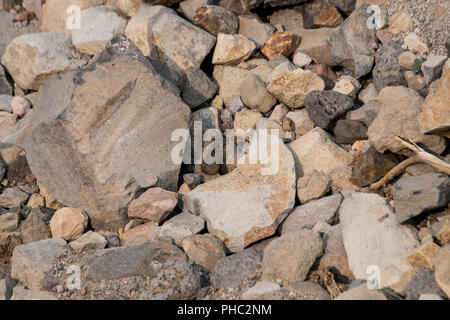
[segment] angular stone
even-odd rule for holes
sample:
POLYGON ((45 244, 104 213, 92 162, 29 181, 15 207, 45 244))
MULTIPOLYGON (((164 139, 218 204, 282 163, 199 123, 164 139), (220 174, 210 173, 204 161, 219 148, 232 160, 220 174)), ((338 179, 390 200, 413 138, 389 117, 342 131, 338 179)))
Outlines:
POLYGON ((329 3, 339 9, 347 13, 348 13, 354 10, 355 8, 356 0, 329 0, 329 3))
POLYGON ((219 32, 216 45, 212 59, 212 64, 238 64, 243 61, 247 60, 256 48, 255 43, 240 34, 232 35, 220 33, 219 32))
POLYGON ((13 254, 14 249, 21 244, 21 240, 20 235, 18 232, 1 232, 0 235, 0 264, 1 266, 4 262, 9 263, 10 259, 13 254))
POLYGON ((372 83, 371 83, 367 85, 367 87, 362 90, 361 91, 358 96, 358 99, 365 104, 369 103, 372 100, 376 100, 377 96, 378 96, 378 92, 376 89, 375 85, 372 83))
POLYGON ((104 249, 107 243, 107 241, 104 236, 98 233, 91 231, 89 231, 82 236, 76 240, 69 243, 69 245, 75 252, 79 253, 90 250, 104 249))
POLYGON ((186 253, 188 255, 189 259, 211 271, 213 270, 216 264, 221 258, 225 257, 225 248, 222 242, 215 237, 209 234, 203 234, 201 235, 195 235, 185 238, 182 242, 183 249, 186 253))
POLYGON ((298 179, 297 186, 297 195, 299 199, 302 204, 321 198, 325 195, 330 191, 330 179, 328 175, 322 172, 313 171, 313 172, 298 179))
POLYGON ((427 242, 418 248, 408 257, 408 261, 417 269, 423 267, 433 270, 434 269, 432 259, 439 253, 440 247, 433 242, 427 242))
POLYGON ((219 85, 219 96, 222 98, 225 105, 229 106, 232 100, 236 97, 240 97, 240 88, 242 84, 245 80, 249 72, 246 70, 232 66, 222 66, 216 65, 214 71, 214 77, 219 85))
POLYGON ((115 4, 116 8, 124 15, 127 17, 133 17, 137 13, 139 9, 142 4, 142 0, 116 0, 114 4, 115 4))
POLYGON ((378 94, 378 100, 381 104, 377 117, 370 126, 368 130, 368 136, 371 143, 376 147, 378 151, 383 153, 387 150, 397 153, 404 149, 400 142, 396 140, 395 136, 400 136, 405 139, 408 139, 414 142, 420 142, 425 144, 429 148, 435 152, 440 153, 445 149, 445 144, 443 138, 436 136, 427 136, 421 133, 419 122, 418 118, 422 110, 423 99, 419 96, 415 90, 402 87, 386 87, 378 94))
POLYGON ((334 121, 343 115, 352 108, 354 104, 352 98, 348 96, 335 91, 322 91, 316 90, 308 93, 305 99, 305 106, 310 118, 315 124, 317 126, 323 129, 328 129, 336 122, 334 121))
POLYGON ((22 221, 20 225, 20 232, 22 239, 23 244, 26 244, 41 240, 43 240, 51 237, 49 226, 50 221, 52 217, 53 210, 46 208, 34 208, 28 215, 25 221, 22 221))
POLYGON ((306 29, 310 29, 324 27, 336 27, 341 24, 344 20, 338 10, 334 7, 326 0, 321 0, 306 4, 303 8, 304 24, 306 29))
POLYGON ((433 54, 429 55, 426 61, 422 64, 421 69, 422 72, 424 76, 425 81, 429 84, 433 81, 437 80, 441 77, 443 68, 446 62, 447 58, 446 56, 437 56, 433 54))
POLYGON ((269 236, 275 232, 278 225, 292 209, 295 201, 295 179, 294 160, 291 153, 280 140, 276 140, 275 136, 270 135, 269 139, 273 142, 266 148, 269 156, 274 148, 278 148, 279 156, 275 163, 271 163, 278 168, 272 168, 269 159, 269 165, 238 163, 238 167, 228 174, 207 182, 201 185, 183 197, 184 208, 195 214, 200 215, 206 219, 209 232, 218 237, 227 247, 231 252, 237 252, 254 242, 269 236), (274 144, 274 140, 278 141, 278 146, 274 144))
POLYGON ((216 36, 220 33, 229 34, 234 34, 238 31, 239 21, 236 15, 231 11, 219 6, 209 5, 207 6, 203 6, 197 9, 193 17, 193 22, 199 27, 203 29, 216 36))
POLYGON ((124 225, 125 209, 140 189, 156 186, 172 190, 176 188, 180 164, 172 162, 171 151, 176 144, 170 140, 173 129, 188 129, 189 109, 179 98, 177 89, 155 72, 151 65, 139 52, 132 42, 124 37, 118 35, 104 51, 95 57, 84 70, 66 73, 60 78, 51 79, 40 91, 31 126, 25 130, 18 143, 25 146, 28 162, 36 177, 53 191, 57 200, 65 205, 85 209, 92 219, 93 225, 102 228, 116 228, 124 225), (56 145, 65 152, 54 153, 56 145), (59 118, 64 113, 64 122, 59 118))
POLYGON ((406 32, 410 30, 412 26, 412 20, 410 16, 407 12, 401 11, 400 11, 391 16, 389 20, 389 31, 395 35, 401 33, 406 32))
POLYGON ((429 51, 429 50, 426 44, 422 42, 422 41, 419 36, 415 33, 409 33, 404 39, 404 47, 408 48, 410 52, 417 53, 422 55, 426 55, 429 51))
POLYGON ((324 64, 330 66, 336 65, 334 59, 333 54, 330 49, 327 42, 327 37, 333 29, 331 28, 321 28, 317 29, 303 29, 300 34, 301 40, 300 44, 294 54, 299 53, 303 53, 307 55, 313 59, 316 63, 320 64, 324 64))
POLYGON ((120 241, 122 246, 135 245, 139 245, 147 243, 155 239, 156 235, 151 233, 153 229, 158 228, 158 224, 154 222, 148 222, 132 227, 127 230, 126 228, 128 225, 124 228, 124 232, 119 231, 120 241))
POLYGON ((302 68, 310 64, 311 64, 312 60, 308 55, 301 52, 296 52, 293 56, 293 63, 297 66, 301 68, 302 68))
POLYGON ((362 122, 366 127, 370 126, 377 116, 380 107, 380 103, 376 100, 370 100, 358 109, 349 111, 346 116, 346 119, 356 121, 362 122))
POLYGON ((261 48, 265 44, 276 30, 272 25, 265 23, 261 22, 257 19, 253 17, 249 16, 239 16, 239 26, 238 33, 243 35, 249 39, 255 41, 261 48))
MULTIPOLYGON (((4 68, 0 65, 0 99, 4 99, 4 97, 8 97, 2 95, 11 95, 12 93, 12 87, 6 76, 4 68)), ((0 100, 0 109, 1 111, 3 107, 4 103, 2 100, 0 100)), ((3 111, 7 111, 5 110, 3 110, 3 111)))
POLYGON ((280 290, 281 288, 279 284, 275 282, 269 281, 259 281, 261 282, 257 282, 254 286, 243 292, 242 297, 243 300, 260 300, 263 296, 272 294, 275 292, 280 290))
POLYGON ((72 30, 72 42, 78 51, 89 55, 93 55, 105 48, 106 46, 114 36, 124 33, 127 22, 124 18, 122 18, 114 7, 106 6, 99 6, 83 10, 79 14, 79 18, 82 22, 79 29, 72 30))
POLYGON ((314 231, 304 229, 302 230, 289 232, 284 234, 279 238, 271 242, 265 249, 262 264, 262 278, 266 280, 284 280, 290 282, 304 281, 310 269, 316 260, 323 253, 323 243, 319 233, 314 231))
POLYGON ((28 34, 15 38, 8 46, 5 53, 2 58, 1 62, 8 70, 17 85, 23 89, 29 89, 38 90, 45 81, 57 74, 72 70, 79 66, 81 62, 72 58, 72 52, 69 35, 61 33, 35 33, 28 34))
POLYGON ((12 98, 11 103, 12 112, 19 117, 23 117, 26 113, 30 111, 31 106, 30 102, 26 99, 22 97, 18 96, 16 96, 12 98))
POLYGON ((400 66, 401 67, 407 70, 412 70, 416 60, 417 60, 417 56, 411 52, 407 51, 402 53, 398 56, 398 63, 400 66))
POLYGON ((377 41, 375 31, 367 27, 367 22, 371 14, 371 10, 368 10, 368 5, 363 5, 353 11, 351 15, 338 27, 333 30, 327 37, 327 41, 336 63, 343 66, 350 71, 355 78, 359 78, 364 75, 370 72, 373 66, 375 49, 377 48, 377 41))
POLYGON ((431 173, 413 177, 403 177, 394 184, 393 194, 394 204, 397 221, 401 223, 424 212, 426 212, 434 209, 446 207, 450 200, 450 178, 446 175, 442 173, 431 173))
POLYGON ((382 46, 378 51, 375 57, 375 66, 373 72, 374 83, 377 90, 380 91, 385 87, 390 86, 406 86, 406 82, 403 74, 404 72, 403 68, 399 65, 399 57, 403 51, 400 44, 395 41, 389 41, 382 46))
POLYGON ((372 274, 367 272, 367 268, 373 265, 378 267, 380 271, 380 287, 390 287, 400 293, 404 293, 406 286, 411 275, 411 266, 406 259, 419 245, 418 241, 410 231, 399 226, 392 208, 387 203, 386 199, 375 194, 367 194, 353 191, 347 192, 339 210, 340 223, 342 227, 343 239, 349 262, 350 268, 356 279, 367 279, 372 274))
POLYGON ((171 213, 176 206, 178 202, 178 197, 176 193, 165 190, 161 188, 150 188, 140 196, 136 199, 131 202, 128 211, 128 216, 131 218, 139 218, 158 223, 165 219, 167 215, 171 213))
POLYGON ((336 298, 333 300, 387 300, 386 296, 381 292, 378 290, 369 289, 366 283, 363 283, 358 286, 349 289, 341 294, 336 298))
POLYGON ((256 75, 250 74, 242 84, 240 90, 240 95, 244 104, 252 109, 257 109, 263 113, 270 111, 277 101, 273 95, 267 91, 265 83, 256 75))
POLYGON ((304 105, 307 94, 315 90, 322 90, 326 87, 324 81, 316 74, 308 70, 298 69, 291 71, 274 71, 269 79, 267 90, 273 94, 277 99, 291 108, 299 108, 304 105))
POLYGON ((299 137, 306 134, 314 128, 314 124, 309 117, 308 113, 307 113, 306 109, 300 109, 302 110, 291 111, 286 114, 286 118, 291 119, 294 124, 294 130, 296 137, 299 137))
POLYGON ((22 35, 31 33, 35 33, 40 32, 39 28, 33 24, 29 24, 24 27, 20 27, 15 25, 15 15, 6 11, 0 10, 0 59, 4 54, 6 50, 8 45, 16 38, 22 35))
POLYGON ((19 216, 17 212, 8 212, 10 213, 6 213, 0 214, 0 232, 9 232, 16 231, 18 227, 19 223, 19 216))
POLYGON ((60 209, 55 212, 50 222, 50 229, 53 237, 60 238, 68 241, 75 240, 81 237, 88 224, 88 218, 86 214, 81 209, 65 207, 60 209))
POLYGON ((337 122, 334 130, 334 134, 336 138, 336 142, 342 144, 352 144, 357 141, 367 139, 367 127, 363 123, 359 121, 342 119, 337 122))
POLYGON ((184 16, 193 22, 196 10, 200 8, 208 5, 209 0, 185 0, 180 2, 179 7, 184 16))
POLYGON ((14 251, 11 262, 12 262, 11 277, 19 280, 25 284, 29 288, 33 290, 41 290, 44 286, 44 279, 46 275, 53 267, 56 260, 64 254, 66 243, 65 241, 59 238, 53 238, 39 241, 24 245, 17 246, 14 251))
POLYGON ((244 109, 235 114, 234 127, 235 132, 237 137, 244 137, 248 132, 256 127, 256 125, 263 117, 259 111, 254 109, 250 110, 244 109))
POLYGON ((294 33, 288 32, 275 32, 264 45, 261 49, 261 53, 268 59, 271 59, 275 57, 280 56, 290 57, 298 47, 300 42, 300 37, 294 33))
POLYGON ((49 292, 42 291, 36 290, 29 290, 22 286, 17 286, 13 288, 13 293, 10 300, 30 301, 31 300, 39 300, 43 301, 48 300, 58 300, 56 296, 53 294, 49 292))
POLYGON ((450 245, 445 245, 447 246, 442 247, 439 252, 437 256, 433 259, 433 263, 435 268, 435 276, 436 280, 440 287, 447 295, 447 297, 450 297, 450 245))
POLYGON ((181 78, 186 80, 184 84, 179 86, 182 91, 181 96, 184 102, 192 108, 196 107, 202 104, 213 97, 216 93, 218 89, 217 84, 210 79, 201 69, 192 67, 185 70, 185 74, 181 78))
POLYGON ((431 270, 421 267, 417 272, 411 279, 406 289, 405 300, 418 300, 422 294, 434 294, 438 296, 445 297, 445 294, 440 288, 436 281, 434 274, 431 270))
POLYGON ((281 227, 281 233, 285 234, 292 231, 296 231, 304 229, 312 229, 317 223, 321 221, 329 223, 333 222, 340 205, 343 198, 340 194, 329 196, 321 199, 313 201, 295 208, 293 212, 286 218, 281 227))
POLYGON ((444 224, 442 228, 440 229, 438 234, 437 237, 441 244, 444 245, 450 244, 450 219, 447 219, 444 224))
POLYGON ((355 98, 358 92, 361 88, 361 85, 358 80, 350 76, 346 75, 344 75, 339 78, 334 87, 333 90, 343 94, 345 94, 354 98, 355 98))
POLYGON ((21 207, 28 200, 29 196, 28 194, 24 192, 18 187, 14 187, 12 188, 8 188, 4 190, 2 194, 0 194, 0 207, 8 208, 12 208, 21 207))
POLYGON ((215 266, 210 275, 211 279, 211 283, 214 288, 227 288, 238 284, 245 280, 254 278, 262 260, 260 253, 256 250, 252 248, 248 248, 239 252, 223 258, 218 261, 215 266), (239 270, 239 272, 235 271, 239 270))
POLYGON ((296 7, 292 9, 284 9, 278 10, 273 13, 270 18, 270 24, 274 26, 279 25, 283 25, 284 31, 291 32, 295 34, 299 34, 304 29, 303 20, 303 16, 301 11, 301 7, 296 7))

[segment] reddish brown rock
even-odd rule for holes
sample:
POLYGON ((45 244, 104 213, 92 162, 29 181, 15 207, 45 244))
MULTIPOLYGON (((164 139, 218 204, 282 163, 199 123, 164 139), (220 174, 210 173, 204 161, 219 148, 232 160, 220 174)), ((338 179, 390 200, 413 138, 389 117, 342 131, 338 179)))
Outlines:
POLYGON ((288 32, 275 32, 270 38, 264 45, 261 50, 262 54, 268 59, 271 59, 278 56, 284 56, 288 57, 292 55, 299 45, 300 43, 300 37, 294 33, 288 32))
POLYGON ((128 209, 128 216, 131 218, 139 218, 144 219, 158 223, 164 219, 174 209, 178 202, 178 197, 177 193, 168 191, 161 188, 150 188, 138 198, 132 201, 128 209))

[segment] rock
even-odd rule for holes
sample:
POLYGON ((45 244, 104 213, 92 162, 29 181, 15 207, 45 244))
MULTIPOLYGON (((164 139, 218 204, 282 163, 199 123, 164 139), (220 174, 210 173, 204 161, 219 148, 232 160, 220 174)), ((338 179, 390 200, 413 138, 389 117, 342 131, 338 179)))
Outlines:
POLYGON ((444 142, 439 136, 426 136, 421 133, 418 118, 422 109, 423 99, 414 90, 403 87, 386 87, 378 94, 378 100, 381 104, 376 118, 370 126, 368 130, 368 136, 371 143, 375 146, 378 151, 383 153, 387 150, 397 153, 404 149, 400 142, 395 139, 396 135, 412 141, 424 143, 426 146, 435 152, 440 153, 445 149, 444 142), (391 108, 394 104, 397 108, 391 108))
POLYGON ((333 90, 340 93, 345 94, 354 98, 355 98, 358 92, 361 88, 361 85, 358 80, 350 76, 348 76, 344 75, 339 78, 334 87, 333 90))
POLYGON ((333 222, 342 200, 342 196, 339 194, 330 196, 301 205, 295 208, 293 212, 286 218, 281 227, 281 234, 285 234, 289 232, 302 230, 303 229, 312 229, 318 222, 323 221, 329 223, 333 222))
POLYGON ((190 68, 186 69, 184 75, 182 79, 186 80, 183 86, 179 86, 182 90, 181 96, 184 102, 192 108, 196 107, 202 104, 213 97, 216 93, 218 89, 217 84, 210 79, 200 68, 190 68))
POLYGON ((350 16, 339 26, 332 31, 327 36, 327 41, 336 63, 343 66, 350 71, 355 78, 359 78, 365 75, 371 71, 373 66, 375 49, 377 48, 377 42, 375 30, 366 27, 367 20, 371 14, 368 9, 368 5, 361 5, 358 9, 354 10, 350 16), (356 34, 354 30, 359 30, 356 34))
POLYGON ((104 249, 107 243, 107 241, 104 236, 98 233, 91 231, 89 231, 82 236, 76 240, 69 243, 69 245, 75 252, 79 253, 90 250, 104 249))
POLYGON ((346 291, 341 294, 336 298, 333 300, 387 300, 386 296, 381 292, 379 290, 369 289, 366 283, 363 283, 358 286, 356 286, 346 291))
POLYGON ((115 3, 116 8, 120 11, 120 13, 127 17, 132 17, 137 14, 137 13, 139 9, 142 4, 142 0, 116 0, 115 3))
POLYGON ((423 104, 422 111, 419 118, 420 127, 425 134, 437 134, 442 135, 448 138, 450 137, 450 110, 448 107, 448 102, 450 99, 450 60, 447 60, 441 78, 430 85, 429 92, 423 104))
POLYGON ((256 125, 256 131, 262 130, 266 132, 271 135, 275 135, 282 139, 285 137, 285 132, 282 126, 277 123, 277 122, 270 120, 266 118, 261 118, 256 125))
POLYGON ((245 80, 249 72, 246 70, 232 66, 216 66, 214 70, 214 77, 219 85, 219 94, 223 101, 226 106, 229 106, 232 100, 240 95, 240 88, 242 84, 245 80), (221 72, 218 71, 220 70, 216 67, 220 67, 221 72))
POLYGON ((413 23, 411 18, 409 14, 403 11, 400 11, 391 16, 389 20, 389 31, 393 34, 395 35, 409 31, 412 27, 413 23))
POLYGON ((66 242, 59 238, 41 240, 28 244, 17 246, 14 251, 11 262, 12 262, 11 277, 19 280, 25 284, 29 289, 36 290, 41 290, 44 286, 44 279, 46 275, 52 268, 57 259, 61 257, 64 253, 66 242))
POLYGON ((334 134, 336 138, 336 142, 342 144, 352 144, 357 141, 367 139, 367 127, 363 123, 359 121, 342 119, 338 121, 334 130, 334 134))
POLYGON ((53 76, 76 68, 82 63, 72 57, 72 51, 70 43, 70 37, 62 33, 34 33, 20 36, 14 39, 8 46, 5 53, 2 58, 1 62, 8 70, 17 85, 23 89, 27 89, 38 90, 44 82, 53 76))
POLYGON ((303 281, 317 258, 323 253, 323 243, 319 233, 314 231, 304 229, 302 230, 289 232, 284 234, 279 238, 271 242, 265 249, 262 264, 262 278, 266 280, 275 280, 279 279, 291 282, 303 281))
POLYGON ((52 209, 56 210, 62 208, 63 206, 57 202, 57 201, 54 194, 48 187, 43 184, 39 182, 37 182, 37 184, 39 188, 40 194, 44 197, 45 201, 45 206, 52 209))
POLYGON ((1 232, 0 235, 0 267, 4 262, 9 263, 10 259, 13 254, 14 249, 21 244, 21 240, 20 235, 18 232, 1 232))
POLYGON ((400 162, 397 159, 392 153, 383 154, 377 151, 375 147, 371 146, 366 150, 363 153, 357 156, 354 162, 352 169, 352 182, 361 187, 369 185, 377 181, 385 175, 394 167, 400 162))
POLYGON ((132 226, 128 229, 124 226, 124 232, 119 231, 120 241, 123 246, 134 245, 139 245, 147 243, 155 239, 157 236, 151 233, 154 229, 158 228, 158 224, 154 222, 147 222, 136 226, 132 226))
POLYGON ((30 102, 26 99, 22 97, 18 96, 16 96, 12 98, 10 103, 11 105, 12 112, 19 117, 23 117, 26 113, 30 111, 31 107, 31 106, 30 102))
POLYGON ((205 181, 205 177, 201 174, 190 173, 188 174, 184 174, 183 176, 183 180, 188 186, 191 191, 201 184, 203 184, 205 181))
POLYGON ((343 115, 352 108, 354 104, 352 98, 348 96, 335 91, 324 91, 314 90, 307 94, 305 101, 305 106, 310 118, 315 124, 317 126, 324 129, 329 129, 339 117, 343 115))
POLYGON ((300 281, 302 282, 297 282, 289 284, 286 288, 289 297, 293 297, 296 300, 330 300, 330 294, 320 285, 314 282, 310 281, 300 281))
POLYGON ((81 209, 65 207, 60 209, 55 212, 50 222, 50 229, 53 237, 60 238, 68 241, 75 240, 81 237, 88 224, 88 218, 86 214, 81 209))
POLYGON ((20 225, 20 232, 23 244, 26 244, 46 239, 51 237, 49 226, 50 221, 52 217, 53 210, 46 208, 33 208, 30 212, 25 220, 20 225))
POLYGON ((161 188, 150 188, 140 196, 136 199, 131 202, 128 211, 128 216, 131 218, 138 218, 159 223, 167 217, 167 215, 171 213, 176 206, 178 202, 178 197, 176 193, 165 190, 161 188))
POLYGON ((372 100, 376 100, 377 96, 378 96, 378 92, 376 89, 375 85, 372 83, 371 83, 367 85, 367 87, 362 90, 361 91, 358 96, 358 99, 365 104, 369 103, 372 100))
POLYGON ((247 16, 239 16, 239 26, 238 33, 257 43, 258 46, 262 47, 269 39, 276 30, 272 25, 265 23, 261 22, 253 17, 247 16))
POLYGON ((411 274, 411 267, 406 258, 418 247, 419 243, 410 231, 398 225, 392 208, 386 203, 386 199, 374 194, 367 194, 352 191, 344 194, 344 199, 339 210, 340 223, 342 227, 343 239, 351 271, 356 279, 366 279, 372 275, 373 271, 368 271, 370 266, 376 265, 381 273, 378 285, 382 288, 389 287, 402 294, 411 274))
MULTIPOLYGON (((12 93, 12 87, 6 76, 4 68, 0 65, 0 99, 4 99, 1 97, 4 95, 11 95, 12 93)), ((0 100, 0 111, 3 106, 3 100, 0 100)))
POLYGON ((207 0, 184 0, 179 3, 179 8, 186 18, 193 22, 196 11, 198 9, 201 7, 207 6, 209 1, 207 0))
POLYGON ((40 32, 39 28, 33 24, 29 24, 24 27, 19 27, 15 25, 15 15, 2 10, 0 10, 0 59, 4 54, 6 50, 8 45, 16 38, 22 35, 31 33, 35 33, 40 32))
POLYGON ((336 27, 341 24, 344 20, 339 11, 326 0, 313 1, 315 2, 305 4, 303 8, 304 25, 306 29, 310 29, 324 27, 336 27))
POLYGON ((291 71, 281 71, 272 73, 268 83, 267 90, 275 96, 279 100, 291 108, 299 108, 303 106, 305 102, 305 99, 308 93, 315 90, 322 90, 326 87, 324 81, 316 74, 308 70, 298 69, 291 71))
POLYGON ((17 286, 13 288, 13 293, 10 300, 19 300, 23 301, 36 300, 58 300, 56 296, 53 294, 49 292, 42 291, 36 290, 31 290, 27 289, 23 286, 17 286))
POLYGON ((417 34, 413 33, 409 33, 404 39, 404 47, 408 48, 410 52, 417 53, 423 55, 427 54, 429 50, 426 44, 422 42, 422 41, 417 34))
POLYGON ((424 76, 425 81, 429 84, 433 81, 437 80, 441 77, 444 65, 446 64, 447 58, 446 56, 439 56, 432 54, 430 54, 425 62, 421 65, 421 70, 424 76))
POLYGON ((211 271, 213 270, 217 262, 226 255, 222 242, 215 237, 209 234, 203 234, 201 235, 193 235, 186 238, 182 241, 183 250, 185 251, 189 258, 189 259, 211 271))
POLYGON ((334 59, 333 54, 330 49, 327 42, 327 37, 329 33, 334 29, 331 28, 321 28, 317 29, 303 29, 300 34, 301 40, 300 44, 294 54, 294 56, 298 53, 302 53, 307 55, 313 59, 316 63, 320 64, 324 64, 330 66, 336 65, 334 59))
POLYGON ((445 223, 441 229, 440 229, 437 237, 441 244, 444 245, 450 244, 450 219, 447 219, 445 223))
POLYGON ((450 201, 450 179, 447 175, 440 173, 431 173, 413 177, 403 177, 395 183, 392 194, 393 194, 394 204, 397 220, 400 224, 401 223, 424 212, 439 208, 445 208, 450 201))
POLYGON ((417 60, 417 56, 411 52, 407 51, 402 53, 398 56, 398 63, 400 66, 401 67, 407 70, 412 70, 416 60, 417 60))
POLYGON ((82 22, 79 29, 72 30, 72 42, 78 51, 89 55, 93 55, 100 51, 102 51, 114 36, 124 33, 126 27, 127 21, 121 17, 114 7, 107 6, 99 6, 80 11, 78 19, 82 22))
POLYGON ((242 84, 240 90, 240 95, 245 105, 253 109, 257 109, 263 113, 270 111, 277 101, 275 97, 267 91, 265 83, 256 75, 250 74, 242 84))
POLYGON ((19 223, 19 217, 18 213, 14 212, 10 212, 8 213, 4 213, 0 215, 0 232, 9 232, 16 231, 18 227, 19 223))
POLYGON ((242 299, 245 300, 259 300, 266 295, 270 295, 282 289, 278 283, 270 281, 259 281, 252 287, 246 290, 246 291, 242 293, 242 299))
POLYGON ((261 53, 268 59, 271 59, 275 57, 280 56, 290 57, 298 47, 300 42, 300 37, 294 33, 288 32, 275 32, 268 40, 261 49, 261 53))
POLYGON ((273 110, 270 115, 269 119, 276 122, 281 125, 283 122, 283 118, 289 113, 289 109, 283 104, 277 104, 273 109, 273 110))
POLYGON ((51 79, 40 91, 33 115, 32 125, 24 131, 18 143, 24 146, 27 152, 27 159, 36 177, 53 191, 57 200, 65 205, 84 209, 89 213, 94 227, 102 229, 122 227, 125 219, 124 210, 140 189, 155 186, 171 190, 176 190, 180 165, 172 161, 171 151, 176 144, 169 139, 174 129, 188 129, 189 109, 178 96, 178 91, 168 82, 162 79, 127 38, 119 36, 84 69, 77 72, 69 72, 58 78, 51 79), (52 151, 56 145, 65 151, 57 154, 52 151), (64 125, 59 118, 61 113, 65 114, 64 125), (143 115, 135 116, 144 109, 149 109, 143 115), (111 136, 111 126, 115 127, 115 134, 111 136), (100 150, 109 156, 100 157, 100 150), (47 139, 52 139, 52 146, 46 143, 47 139), (168 104, 172 111, 167 115, 168 104), (101 91, 101 95, 93 94, 101 91))
POLYGON ((8 188, 4 190, 2 194, 0 194, 0 207, 8 208, 12 208, 21 207, 28 200, 29 196, 28 194, 24 192, 18 187, 11 187, 13 188, 8 188))
POLYGON ((299 137, 306 134, 314 128, 314 124, 309 117, 308 113, 307 113, 306 109, 300 109, 302 110, 291 111, 287 113, 286 118, 291 119, 294 124, 294 129, 296 137, 299 137))
POLYGON ((294 55, 293 59, 293 63, 297 66, 301 68, 305 67, 307 65, 311 64, 312 60, 308 55, 301 52, 296 52, 294 55))
POLYGON ((219 6, 209 5, 197 8, 193 17, 193 22, 199 27, 203 29, 216 36, 220 33, 227 34, 231 35, 236 33, 239 25, 239 21, 236 15, 231 11, 219 6))
POLYGON ((46 0, 42 7, 42 16, 40 20, 41 22, 41 30, 45 32, 70 32, 74 28, 72 20, 68 20, 68 11, 70 15, 75 15, 78 11, 105 4, 105 0, 46 0), (77 6, 78 8, 70 7, 73 5, 77 6))
POLYGON ((440 249, 440 247, 431 241, 432 242, 427 242, 423 244, 415 251, 408 257, 408 261, 412 264, 411 265, 417 269, 423 267, 433 270, 434 269, 432 259, 436 256, 440 249))
POLYGON ((250 110, 244 109, 235 114, 234 127, 235 132, 237 137, 244 137, 249 134, 249 131, 255 128, 257 124, 263 117, 259 111, 254 109, 250 110))
POLYGON ((298 179, 297 186, 297 195, 301 203, 305 203, 321 198, 327 194, 330 190, 330 179, 326 173, 314 171, 298 179))
POLYGON ((346 13, 348 13, 354 10, 355 8, 356 0, 329 0, 329 3, 339 9, 345 12, 346 13))
POLYGON ((254 51, 256 47, 254 43, 243 36, 239 34, 234 35, 230 35, 219 32, 216 45, 212 59, 212 64, 238 64, 243 61, 247 60, 254 51))
POLYGON ((418 300, 422 294, 433 294, 441 297, 445 297, 445 293, 440 289, 435 279, 434 273, 430 270, 422 267, 417 272, 411 279, 406 289, 405 298, 407 300, 418 300))
POLYGON ((407 71, 403 74, 405 79, 408 84, 408 88, 413 89, 417 90, 416 91, 420 92, 419 90, 425 89, 427 86, 427 84, 423 77, 422 78, 419 74, 415 74, 411 71, 407 71))
POLYGON ((450 245, 445 245, 447 246, 442 247, 439 252, 437 256, 433 259, 433 263, 435 268, 435 277, 438 284, 442 290, 446 293, 447 297, 450 297, 450 262, 449 264, 450 258, 450 245))
POLYGON ((186 255, 167 238, 153 241, 142 245, 138 245, 112 248, 94 251, 89 251, 82 257, 82 263, 87 269, 86 278, 95 281, 109 280, 141 275, 155 277, 161 269, 162 265, 166 262, 172 261, 185 262, 187 259, 186 255))
POLYGON ((237 14, 240 15, 245 15, 250 14, 250 13, 249 9, 259 5, 262 1, 261 0, 249 1, 244 1, 224 0, 216 0, 214 1, 218 1, 218 5, 232 11, 237 14))
POLYGON ((214 288, 227 288, 238 284, 245 280, 254 278, 262 260, 260 253, 253 248, 249 248, 223 258, 218 261, 215 266, 210 275, 211 283, 214 288), (239 269, 239 273, 235 271, 239 269))
POLYGON ((274 26, 279 25, 283 25, 284 31, 291 32, 295 34, 299 34, 304 28, 303 21, 303 16, 300 7, 296 7, 292 9, 284 9, 278 10, 273 13, 270 18, 270 24, 274 26))
POLYGON ((375 119, 377 117, 380 106, 380 103, 376 100, 370 100, 358 109, 349 111, 346 116, 346 120, 350 120, 362 122, 366 127, 369 127, 375 119))
POLYGON ((433 294, 421 294, 418 300, 444 300, 443 298, 437 295, 433 294))
POLYGON ((400 44, 395 41, 389 41, 382 46, 378 51, 375 57, 375 66, 373 72, 374 83, 377 90, 380 91, 385 87, 390 86, 405 86, 406 82, 403 74, 404 70, 402 68, 399 63, 399 57, 403 51, 400 44))
POLYGON ((183 197, 184 207, 192 213, 204 217, 207 222, 207 226, 210 233, 218 237, 227 247, 231 252, 237 252, 254 242, 274 234, 278 225, 292 209, 295 202, 295 179, 294 160, 291 153, 276 136, 270 135, 271 144, 266 148, 269 156, 274 147, 278 148, 277 168, 272 168, 269 160, 269 165, 255 164, 238 163, 237 168, 228 174, 202 184, 188 194, 183 197), (235 225, 238 220, 240 225, 235 225))

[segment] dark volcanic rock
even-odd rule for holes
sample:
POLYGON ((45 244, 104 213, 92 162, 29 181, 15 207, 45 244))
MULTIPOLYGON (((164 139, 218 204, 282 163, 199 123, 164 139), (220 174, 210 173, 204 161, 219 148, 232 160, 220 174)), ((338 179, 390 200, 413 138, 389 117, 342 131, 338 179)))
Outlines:
POLYGON ((337 142, 343 144, 353 144, 355 141, 367 139, 367 127, 363 123, 359 121, 342 119, 338 121, 334 130, 335 137, 337 142))
POLYGON ((382 89, 387 86, 407 86, 407 83, 403 74, 405 70, 399 65, 398 58, 403 51, 400 44, 395 41, 389 41, 382 46, 377 53, 375 57, 375 66, 373 72, 374 83, 376 88, 378 92, 382 89))

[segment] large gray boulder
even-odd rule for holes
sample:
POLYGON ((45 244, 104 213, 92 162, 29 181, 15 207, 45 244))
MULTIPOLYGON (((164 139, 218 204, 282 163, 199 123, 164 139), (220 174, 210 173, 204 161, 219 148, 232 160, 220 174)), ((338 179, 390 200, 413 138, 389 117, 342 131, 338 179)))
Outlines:
POLYGON ((30 126, 10 138, 25 148, 30 168, 37 179, 53 191, 57 200, 64 205, 84 209, 91 218, 94 226, 98 228, 115 228, 123 225, 126 218, 126 208, 140 189, 156 186, 175 191, 180 165, 172 161, 171 152, 176 143, 171 141, 171 134, 176 129, 188 129, 190 110, 180 99, 178 89, 158 74, 129 39, 118 35, 90 64, 78 71, 69 72, 48 81, 39 92, 30 126))
POLYGON ((25 27, 16 27, 14 23, 15 15, 2 10, 0 10, 0 59, 4 54, 9 43, 15 38, 23 34, 33 33, 40 32, 39 28, 35 25, 31 24, 25 27))

